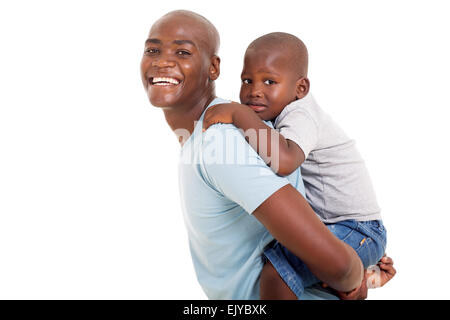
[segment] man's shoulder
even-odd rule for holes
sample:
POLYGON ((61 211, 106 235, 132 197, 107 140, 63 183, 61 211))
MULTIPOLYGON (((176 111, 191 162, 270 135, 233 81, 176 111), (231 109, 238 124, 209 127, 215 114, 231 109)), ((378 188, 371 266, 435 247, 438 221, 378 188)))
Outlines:
POLYGON ((203 160, 211 160, 211 156, 217 163, 224 164, 229 164, 230 159, 237 155, 241 157, 245 155, 247 156, 254 153, 254 152, 250 145, 246 141, 243 130, 236 127, 232 124, 215 124, 208 128, 202 135, 202 142, 200 147, 203 155, 203 160))
POLYGON ((217 135, 223 135, 230 134, 234 135, 238 133, 242 135, 242 137, 244 133, 243 131, 232 124, 218 123, 210 126, 207 130, 203 132, 203 140, 208 139, 217 135))

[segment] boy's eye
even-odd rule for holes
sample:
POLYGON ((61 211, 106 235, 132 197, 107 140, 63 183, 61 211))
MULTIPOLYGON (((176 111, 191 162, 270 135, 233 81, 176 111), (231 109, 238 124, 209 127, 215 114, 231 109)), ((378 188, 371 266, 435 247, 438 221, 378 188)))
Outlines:
POLYGON ((242 82, 244 84, 250 84, 251 82, 251 80, 249 79, 243 79, 242 82))
POLYGON ((265 80, 264 83, 268 85, 276 84, 275 83, 275 81, 268 79, 269 80, 265 80))

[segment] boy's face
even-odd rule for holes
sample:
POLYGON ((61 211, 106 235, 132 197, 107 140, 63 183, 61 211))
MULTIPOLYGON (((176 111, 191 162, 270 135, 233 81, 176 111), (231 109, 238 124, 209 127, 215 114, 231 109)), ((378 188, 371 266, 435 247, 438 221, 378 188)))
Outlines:
POLYGON ((240 101, 253 109, 262 120, 272 120, 278 116, 285 106, 296 99, 296 82, 299 78, 289 67, 289 54, 284 53, 282 48, 275 50, 261 48, 257 49, 249 48, 246 53, 244 60, 244 65, 241 77, 242 81, 240 93, 240 101))
POLYGON ((208 69, 210 62, 207 53, 204 31, 200 25, 189 21, 185 17, 174 16, 170 17, 164 17, 154 24, 146 41, 144 54, 141 63, 141 77, 150 101, 154 106, 165 107, 188 105, 202 94, 208 82, 208 69))

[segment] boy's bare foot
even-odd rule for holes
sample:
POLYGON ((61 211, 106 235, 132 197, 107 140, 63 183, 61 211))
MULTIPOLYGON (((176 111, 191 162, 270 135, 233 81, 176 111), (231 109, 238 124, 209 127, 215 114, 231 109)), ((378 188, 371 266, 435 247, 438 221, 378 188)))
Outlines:
POLYGON ((384 286, 388 282, 395 276, 396 270, 393 265, 394 264, 393 259, 385 255, 384 255, 377 265, 370 267, 365 272, 368 273, 367 280, 367 284, 368 288, 376 288, 384 286))
POLYGON ((377 265, 369 267, 365 272, 363 280, 360 286, 352 291, 347 293, 343 292, 336 292, 340 299, 345 300, 363 300, 367 298, 369 288, 376 288, 384 286, 388 282, 395 276, 396 270, 393 265, 394 264, 393 259, 385 255, 382 258, 377 265))

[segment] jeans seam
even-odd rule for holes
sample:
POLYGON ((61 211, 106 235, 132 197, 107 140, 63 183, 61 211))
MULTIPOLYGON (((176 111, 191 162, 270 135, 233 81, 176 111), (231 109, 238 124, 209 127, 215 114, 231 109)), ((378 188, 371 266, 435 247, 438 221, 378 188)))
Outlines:
MULTIPOLYGON (((361 231, 361 233, 367 236, 367 239, 363 245, 369 245, 369 238, 371 244, 373 241, 375 246, 381 245, 384 254, 386 248, 385 241, 386 235, 386 231, 379 233, 366 224, 360 222, 359 224, 358 222, 358 227, 361 231)), ((369 246, 368 247, 368 251, 371 260, 374 260, 374 258, 382 258, 377 256, 377 254, 378 250, 369 246), (372 255, 374 255, 377 257, 372 257, 372 255)), ((362 249, 362 245, 357 251, 358 252, 362 249)), ((379 230, 379 228, 377 225, 376 229, 379 230)))
MULTIPOLYGON (((375 232, 370 228, 363 223, 358 223, 358 225, 357 227, 363 231, 362 233, 368 237, 371 238, 377 242, 381 243, 382 245, 384 242, 383 237, 379 234, 375 232)), ((383 246, 384 248, 384 245, 383 246)))

